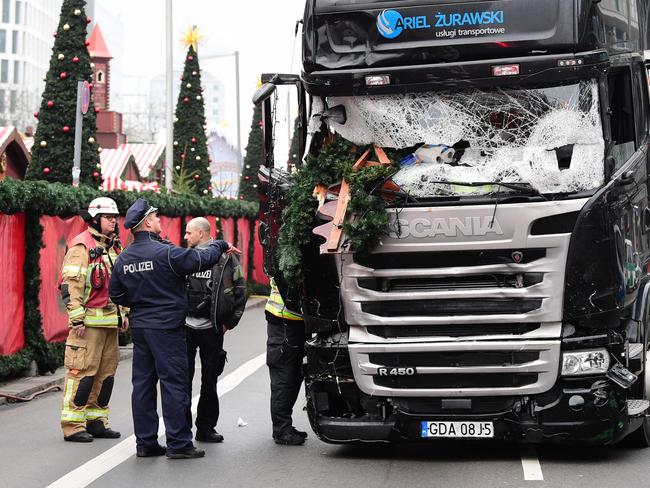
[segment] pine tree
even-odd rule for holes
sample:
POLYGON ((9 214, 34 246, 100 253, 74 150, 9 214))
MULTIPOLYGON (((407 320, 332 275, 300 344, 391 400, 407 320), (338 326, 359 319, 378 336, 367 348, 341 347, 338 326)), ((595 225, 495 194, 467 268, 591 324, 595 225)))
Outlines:
POLYGON ((174 125, 174 161, 177 173, 182 168, 184 174, 194 179, 195 183, 194 188, 199 195, 209 195, 211 188, 211 175, 209 169, 209 158, 205 128, 206 121, 198 55, 193 45, 189 45, 187 53, 184 70, 181 80, 181 86, 176 109, 176 117, 174 125))
POLYGON ((256 106, 254 109, 246 150, 246 155, 244 159, 244 166, 242 170, 242 175, 239 188, 239 198, 243 200, 252 201, 258 201, 258 191, 256 187, 258 180, 257 176, 260 164, 264 163, 263 131, 262 130, 262 113, 261 106, 256 106))
MULTIPOLYGON (((39 120, 36 132, 31 162, 28 168, 26 178, 31 179, 41 179, 53 182, 71 183, 74 152, 75 124, 77 89, 77 81, 92 81, 92 72, 86 37, 86 28, 90 20, 84 12, 85 0, 63 0, 59 24, 55 37, 53 50, 40 109, 35 115, 39 120)), ((83 128, 81 140, 81 164, 80 183, 97 186, 102 182, 98 151, 99 147, 96 141, 96 115, 92 99, 88 111, 83 117, 83 128)))

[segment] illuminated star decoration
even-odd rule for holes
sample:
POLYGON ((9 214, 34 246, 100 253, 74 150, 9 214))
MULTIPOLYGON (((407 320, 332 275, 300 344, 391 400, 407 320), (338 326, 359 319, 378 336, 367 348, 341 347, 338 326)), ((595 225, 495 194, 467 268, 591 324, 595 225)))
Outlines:
POLYGON ((181 39, 183 43, 185 48, 192 47, 196 52, 198 49, 198 44, 202 42, 203 36, 199 32, 199 28, 196 26, 190 26, 187 30, 183 35, 181 39))

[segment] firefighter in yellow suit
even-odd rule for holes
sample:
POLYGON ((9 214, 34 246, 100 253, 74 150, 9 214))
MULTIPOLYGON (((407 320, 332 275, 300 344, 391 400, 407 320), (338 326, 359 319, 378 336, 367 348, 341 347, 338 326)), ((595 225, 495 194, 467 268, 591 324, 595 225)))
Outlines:
POLYGON ((77 236, 70 242, 63 263, 60 288, 62 298, 67 308, 70 329, 65 348, 65 365, 67 369, 61 418, 64 440, 74 442, 92 442, 94 438, 119 438, 120 433, 111 429, 108 422, 109 404, 119 357, 118 340, 118 328, 126 329, 127 323, 124 309, 120 310, 108 297, 108 286, 113 264, 122 249, 115 233, 119 212, 116 204, 111 198, 101 197, 91 201, 87 212, 82 212, 82 216, 89 225, 88 229, 77 236))

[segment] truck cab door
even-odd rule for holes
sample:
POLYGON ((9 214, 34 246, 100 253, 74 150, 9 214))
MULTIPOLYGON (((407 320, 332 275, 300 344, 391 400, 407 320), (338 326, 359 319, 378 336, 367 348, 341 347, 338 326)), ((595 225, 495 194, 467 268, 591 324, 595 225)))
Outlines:
POLYGON ((283 278, 278 273, 277 247, 282 213, 285 206, 285 195, 290 183, 288 177, 293 166, 300 166, 304 152, 307 131, 306 114, 306 96, 300 76, 293 74, 262 74, 262 85, 254 95, 253 102, 262 107, 262 126, 264 150, 264 160, 258 175, 258 193, 260 200, 260 239, 264 249, 264 269, 267 275, 275 277, 281 292, 287 302, 287 296, 282 289, 283 278))
POLYGON ((613 69, 608 76, 611 139, 613 144, 610 155, 613 160, 613 175, 614 185, 610 194, 609 205, 613 225, 612 234, 615 243, 619 272, 621 276, 621 306, 627 306, 636 299, 639 283, 648 273, 650 241, 650 206, 648 198, 648 174, 650 163, 648 156, 648 90, 646 69, 640 62, 636 64, 613 69))

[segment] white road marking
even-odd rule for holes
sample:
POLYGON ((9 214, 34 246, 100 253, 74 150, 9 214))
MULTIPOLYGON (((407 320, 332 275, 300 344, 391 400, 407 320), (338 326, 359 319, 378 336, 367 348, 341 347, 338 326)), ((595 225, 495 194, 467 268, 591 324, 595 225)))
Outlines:
MULTIPOLYGON (((50 484, 47 488, 84 488, 97 479, 135 454, 136 446, 135 436, 132 435, 113 447, 50 484)), ((257 371, 265 362, 266 353, 263 353, 245 363, 218 382, 218 396, 221 397, 235 388, 245 379, 257 371)), ((159 436, 165 433, 163 419, 161 416, 159 427, 159 436)), ((192 399, 192 412, 196 413, 198 395, 192 399)))
POLYGON ((521 459, 525 481, 543 481, 544 479, 540 463, 535 448, 528 446, 523 446, 521 453, 521 459))

